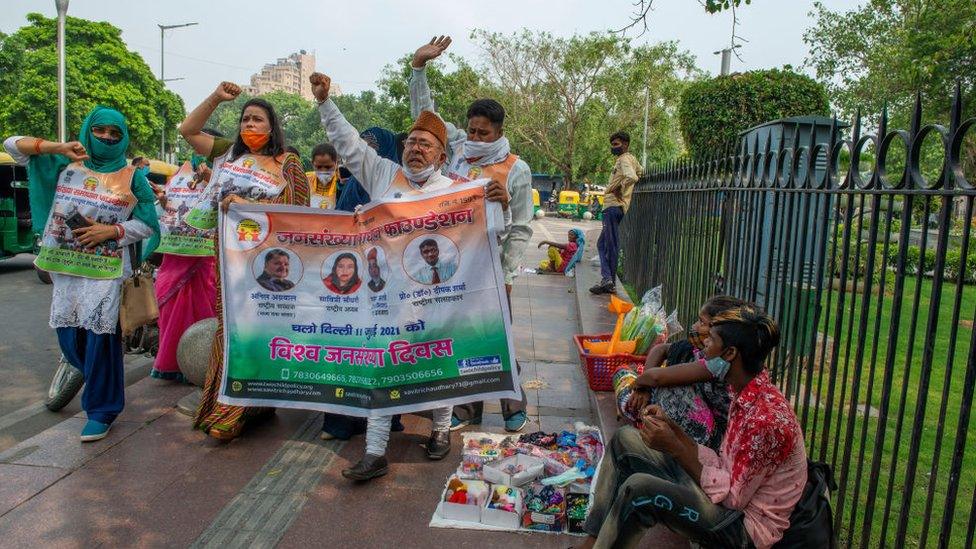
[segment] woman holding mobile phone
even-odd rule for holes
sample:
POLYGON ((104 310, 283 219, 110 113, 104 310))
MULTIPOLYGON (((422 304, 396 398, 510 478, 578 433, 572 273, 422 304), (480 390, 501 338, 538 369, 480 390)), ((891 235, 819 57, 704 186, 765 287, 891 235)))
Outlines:
POLYGON ((66 359, 83 373, 85 385, 81 403, 88 419, 81 433, 83 443, 105 438, 124 405, 123 350, 119 322, 122 281, 157 246, 159 235, 154 194, 144 174, 127 164, 125 154, 129 144, 129 134, 125 117, 114 109, 98 106, 89 113, 83 122, 77 142, 59 143, 33 137, 13 136, 4 141, 4 147, 19 165, 27 165, 32 218, 35 230, 42 233, 40 252, 34 264, 52 275, 53 289, 50 324, 56 331, 61 350, 66 359))

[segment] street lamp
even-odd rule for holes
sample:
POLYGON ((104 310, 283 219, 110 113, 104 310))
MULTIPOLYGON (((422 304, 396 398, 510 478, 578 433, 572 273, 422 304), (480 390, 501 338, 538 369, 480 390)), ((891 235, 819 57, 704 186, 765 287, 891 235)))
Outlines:
MULTIPOLYGON (((161 45, 160 72, 160 81, 163 85, 168 81, 182 80, 182 78, 175 78, 167 80, 164 74, 164 55, 165 33, 166 30, 196 25, 199 23, 193 22, 188 23, 171 25, 165 25, 157 24, 160 30, 161 45)), ((165 154, 165 136, 166 124, 165 117, 166 113, 164 108, 162 112, 162 126, 161 137, 160 160, 164 160, 165 154)))
POLYGON ((716 55, 721 54, 721 75, 724 76, 730 74, 731 55, 734 50, 740 47, 739 43, 727 48, 712 53, 716 55))
POLYGON ((66 142, 66 101, 65 78, 65 29, 66 13, 68 8, 69 0, 55 0, 56 9, 58 14, 57 29, 58 71, 58 138, 61 143, 66 142))

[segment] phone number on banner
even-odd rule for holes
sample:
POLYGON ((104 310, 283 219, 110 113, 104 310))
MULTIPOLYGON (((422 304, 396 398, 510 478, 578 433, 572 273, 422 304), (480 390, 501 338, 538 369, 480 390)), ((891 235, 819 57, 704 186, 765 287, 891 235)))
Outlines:
POLYGON ((426 370, 388 376, 368 377, 353 375, 330 373, 298 371, 293 372, 287 369, 282 369, 282 377, 291 380, 316 381, 337 384, 344 384, 366 386, 385 386, 423 380, 437 377, 441 377, 445 374, 442 369, 426 370))

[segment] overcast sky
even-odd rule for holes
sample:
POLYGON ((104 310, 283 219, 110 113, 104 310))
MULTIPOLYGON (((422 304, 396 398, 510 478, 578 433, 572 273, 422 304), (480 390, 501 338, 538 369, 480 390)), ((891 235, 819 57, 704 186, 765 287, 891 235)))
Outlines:
MULTIPOLYGON (((480 28, 507 33, 526 27, 560 36, 621 28, 629 22, 634 0, 492 0, 447 2, 431 0, 382 1, 358 0, 343 2, 332 0, 70 0, 69 15, 108 22, 122 29, 127 46, 141 54, 158 77, 160 65, 160 32, 156 24, 200 23, 196 26, 166 32, 166 78, 185 77, 168 85, 192 108, 223 79, 245 84, 262 65, 301 49, 315 51, 318 70, 328 73, 347 93, 374 88, 382 68, 436 34, 451 34, 455 41, 450 50, 473 60, 480 54, 479 46, 468 39, 471 29, 480 28)), ((808 15, 814 0, 756 0, 739 11, 738 34, 747 40, 740 51, 743 61, 733 58, 732 71, 779 67, 788 63, 799 69, 808 53, 801 34, 813 24, 808 15)), ((633 39, 639 43, 675 40, 696 56, 698 66, 714 74, 719 71, 720 59, 713 52, 729 45, 732 14, 708 15, 696 0, 655 0, 647 34, 633 39)), ((26 23, 25 14, 36 11, 54 17, 54 0, 3 0, 0 31, 10 33, 26 23)), ((850 10, 862 0, 822 0, 831 10, 850 10)))

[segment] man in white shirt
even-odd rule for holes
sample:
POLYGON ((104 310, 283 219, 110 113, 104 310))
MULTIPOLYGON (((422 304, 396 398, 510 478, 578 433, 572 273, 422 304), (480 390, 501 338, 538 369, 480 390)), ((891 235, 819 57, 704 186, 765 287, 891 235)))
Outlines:
MULTIPOLYGON (((402 165, 382 157, 361 138, 358 131, 343 116, 336 105, 329 99, 330 77, 320 73, 313 73, 310 78, 313 93, 317 101, 322 124, 330 141, 336 148, 348 169, 373 199, 398 198, 405 195, 429 193, 449 187, 454 182, 440 171, 446 161, 447 131, 443 121, 431 111, 422 112, 416 120, 405 141, 402 165)), ((388 468, 385 452, 389 437, 392 415, 368 419, 365 456, 354 467, 341 471, 344 477, 354 480, 365 481, 387 474, 388 468)), ((432 409, 433 429, 426 446, 428 458, 438 460, 447 456, 451 449, 450 432, 452 408, 446 407, 432 409)), ((486 189, 485 200, 498 202, 502 205, 508 226, 511 218, 508 209, 509 195, 503 183, 493 179, 486 189)))
MULTIPOLYGON (((471 103, 467 112, 467 127, 463 129, 446 122, 448 143, 446 171, 449 177, 460 182, 489 176, 505 183, 510 195, 511 224, 500 237, 502 266, 505 272, 505 281, 511 310, 511 291, 528 243, 533 233, 531 222, 534 218, 531 170, 525 161, 512 153, 503 129, 505 110, 497 100, 483 97, 471 103)), ((412 116, 434 110, 434 103, 426 77, 426 63, 441 55, 451 43, 450 36, 439 36, 417 49, 411 62, 412 73, 409 89, 412 116)), ((527 422, 525 392, 521 400, 501 399, 501 407, 506 431, 519 432, 527 422)), ((454 407, 451 430, 455 430, 482 423, 483 402, 475 402, 454 407)))
POLYGON ((424 284, 435 285, 448 280, 453 276, 457 269, 457 265, 455 261, 440 258, 440 253, 439 246, 436 240, 429 238, 421 242, 419 246, 420 252, 425 263, 417 269, 413 271, 412 276, 416 281, 424 284))

